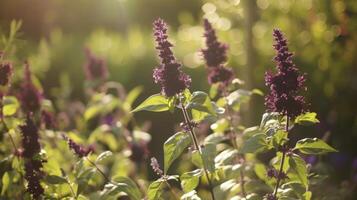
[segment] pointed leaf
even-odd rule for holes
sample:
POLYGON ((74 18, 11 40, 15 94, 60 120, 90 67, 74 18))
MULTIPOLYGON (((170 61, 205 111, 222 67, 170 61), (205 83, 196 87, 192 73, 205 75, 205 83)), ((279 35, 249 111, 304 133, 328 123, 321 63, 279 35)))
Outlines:
POLYGON ((165 175, 171 165, 182 153, 190 144, 191 143, 191 139, 190 137, 187 133, 183 132, 179 132, 168 138, 168 139, 164 144, 164 171, 165 175))
POLYGON ((133 110, 130 112, 136 112, 145 110, 148 111, 157 112, 161 112, 169 110, 169 104, 168 99, 164 96, 160 94, 156 94, 149 97, 143 102, 133 110))
POLYGON ((296 143, 295 150, 299 150, 301 153, 308 154, 322 154, 332 152, 336 152, 338 151, 324 142, 324 141, 317 138, 307 138, 300 140, 296 143))

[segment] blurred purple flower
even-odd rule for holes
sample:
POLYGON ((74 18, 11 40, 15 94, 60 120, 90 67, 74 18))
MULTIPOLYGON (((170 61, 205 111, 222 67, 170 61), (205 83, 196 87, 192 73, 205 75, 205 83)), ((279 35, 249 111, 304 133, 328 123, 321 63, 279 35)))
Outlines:
POLYGON ((232 69, 225 67, 224 64, 227 60, 227 55, 226 55, 228 48, 227 44, 220 43, 217 39, 215 31, 210 23, 207 19, 204 19, 204 25, 205 31, 204 36, 206 39, 206 49, 201 49, 208 69, 208 80, 209 84, 222 83, 225 87, 232 81, 234 77, 234 73, 232 69))
POLYGON ((357 171, 357 158, 354 158, 352 164, 352 166, 353 170, 357 171))
POLYGON ((158 52, 160 60, 160 65, 156 68, 154 70, 153 74, 154 82, 161 86, 161 91, 165 96, 170 97, 180 93, 190 86, 191 82, 191 78, 186 74, 182 72, 181 68, 181 64, 175 58, 171 49, 172 45, 168 40, 167 30, 167 26, 165 22, 161 19, 157 19, 154 23, 154 33, 156 44, 156 48, 158 52))
POLYGON ((9 84, 11 77, 11 76, 13 72, 12 64, 8 62, 3 62, 1 63, 0 64, 0 85, 3 86, 7 86, 9 84))
POLYGON ((40 110, 42 98, 43 98, 41 93, 35 86, 32 82, 30 68, 28 63, 25 63, 24 76, 24 81, 21 86, 21 91, 19 95, 19 100, 20 98, 22 108, 25 112, 30 113, 35 112, 40 110))
POLYGON ((133 141, 129 144, 129 147, 131 151, 130 159, 134 162, 139 163, 146 159, 147 158, 149 154, 149 150, 147 146, 147 143, 143 141, 137 141, 139 142, 133 141))
POLYGON ((311 165, 313 165, 317 163, 318 161, 318 160, 317 156, 311 155, 309 156, 304 157, 305 162, 311 165))
POLYGON ((42 162, 37 160, 30 160, 25 163, 25 176, 24 176, 28 183, 27 185, 27 189, 30 194, 32 194, 33 199, 40 199, 40 198, 44 193, 44 188, 41 186, 40 181, 43 177, 43 173, 41 170, 42 166, 42 162))
POLYGON ((226 86, 229 85, 234 78, 234 73, 232 69, 223 66, 219 66, 219 67, 209 69, 208 80, 209 84, 221 83, 226 86))
POLYGON ((99 57, 95 56, 89 48, 86 48, 85 51, 86 56, 87 60, 85 66, 84 64, 84 69, 86 77, 89 80, 104 80, 108 78, 108 71, 106 63, 104 59, 99 57))
POLYGON ((212 26, 210 22, 206 19, 204 19, 204 27, 205 31, 204 36, 206 39, 206 44, 207 48, 202 50, 203 55, 205 60, 208 67, 217 67, 223 64, 227 61, 227 57, 226 52, 227 54, 228 47, 226 44, 220 43, 217 39, 215 31, 212 26))
POLYGON ((89 147, 85 147, 82 145, 78 144, 71 139, 64 135, 62 135, 63 137, 67 142, 69 147, 75 154, 76 155, 80 158, 88 156, 90 153, 94 152, 94 146, 92 145, 87 146, 89 147))
POLYGON ((352 158, 348 155, 344 153, 338 152, 340 153, 331 153, 329 157, 330 157, 330 161, 333 167, 338 168, 336 169, 341 169, 349 166, 348 163, 350 163, 351 159, 352 158))
POLYGON ((277 198, 271 193, 268 194, 264 196, 264 200, 277 200, 277 198))
POLYGON ((25 124, 19 127, 22 134, 22 145, 23 149, 22 156, 28 159, 31 159, 41 151, 41 149, 39 141, 39 137, 38 128, 30 117, 27 117, 25 124))
POLYGON ((303 96, 299 96, 298 93, 300 90, 304 88, 303 85, 305 81, 305 77, 299 74, 299 72, 292 60, 293 53, 289 52, 287 45, 287 41, 284 37, 282 32, 278 29, 274 29, 273 34, 275 41, 274 48, 278 54, 274 58, 277 65, 277 74, 272 74, 271 72, 267 72, 265 76, 265 80, 266 84, 270 89, 270 94, 267 95, 265 99, 265 103, 269 110, 273 112, 278 112, 282 114, 287 115, 291 118, 294 118, 299 115, 306 111, 306 104, 303 96))
POLYGON ((41 113, 41 120, 44 125, 46 129, 52 129, 56 128, 56 122, 54 114, 48 111, 43 110, 41 113))
POLYGON ((20 126, 20 128, 22 135, 22 144, 23 150, 21 154, 25 159, 25 176, 24 176, 28 183, 27 185, 27 189, 34 199, 39 199, 44 192, 44 190, 40 183, 41 178, 42 180, 43 174, 42 170, 43 165, 42 164, 43 160, 41 160, 38 156, 41 150, 41 147, 39 141, 39 135, 37 126, 34 123, 28 116, 25 124, 20 126))
POLYGON ((156 158, 154 157, 151 158, 151 162, 150 164, 154 172, 159 176, 163 176, 163 171, 162 171, 158 162, 156 158))

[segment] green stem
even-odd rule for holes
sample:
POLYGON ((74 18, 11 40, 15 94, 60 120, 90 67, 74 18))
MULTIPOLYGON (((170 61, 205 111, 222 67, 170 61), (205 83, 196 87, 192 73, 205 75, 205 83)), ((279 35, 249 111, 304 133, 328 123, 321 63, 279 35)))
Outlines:
MULTIPOLYGON (((224 92, 224 97, 226 101, 225 106, 225 107, 228 117, 230 128, 230 132, 231 136, 230 137, 233 147, 238 150, 238 147, 236 139, 236 134, 234 129, 234 125, 233 116, 230 109, 228 105, 228 93, 226 89, 224 92)), ((239 159, 240 158, 243 160, 240 172, 240 180, 239 178, 241 189, 242 194, 246 199, 246 193, 244 183, 245 183, 244 178, 244 160, 244 155, 239 155, 239 159)))
POLYGON ((174 199, 180 200, 180 199, 176 193, 173 189, 171 185, 169 184, 167 180, 165 180, 165 182, 173 196, 176 198, 174 199))
MULTIPOLYGON (((189 116, 187 110, 184 105, 179 96, 180 105, 184 116, 184 118, 185 122, 188 127, 190 134, 194 144, 196 151, 197 149, 203 161, 202 151, 200 147, 196 136, 192 126, 191 123, 190 117, 189 116)), ((203 166, 206 178, 209 184, 210 193, 211 193, 212 200, 215 200, 214 192, 213 191, 213 186, 210 178, 209 175, 208 171, 204 165, 203 166)))
POLYGON ((99 173, 104 177, 106 181, 112 183, 112 182, 105 174, 98 166, 87 157, 85 157, 88 162, 93 166, 94 166, 99 173))
MULTIPOLYGON (((274 197, 276 200, 277 196, 278 189, 280 185, 280 184, 283 171, 284 164, 286 155, 286 147, 284 144, 283 148, 282 157, 280 165, 279 174, 278 172, 277 182, 274 192, 274 197)), ((286 121, 286 126, 285 128, 286 132, 289 132, 289 117, 287 113, 286 118, 287 118, 286 121)))

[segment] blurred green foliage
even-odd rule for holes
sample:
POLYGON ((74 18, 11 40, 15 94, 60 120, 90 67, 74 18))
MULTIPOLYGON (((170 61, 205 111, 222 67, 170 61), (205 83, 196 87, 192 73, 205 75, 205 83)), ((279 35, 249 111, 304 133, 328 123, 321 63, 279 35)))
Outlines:
MULTIPOLYGON (((348 168, 357 152, 354 144, 357 138, 357 81, 355 77, 357 72, 357 0, 327 0, 323 1, 301 0, 280 1, 276 0, 207 0, 201 1, 179 0, 149 0, 145 1, 135 0, 78 0, 74 1, 52 0, 0 0, 0 33, 8 36, 10 21, 14 19, 22 21, 21 35, 11 42, 16 43, 16 49, 7 49, 8 58, 14 60, 16 69, 21 69, 22 62, 28 59, 50 98, 65 97, 72 100, 84 99, 83 87, 84 77, 82 69, 85 59, 83 49, 88 46, 97 54, 104 57, 108 64, 111 79, 121 82, 128 90, 138 85, 143 85, 146 96, 159 90, 152 82, 151 72, 156 65, 151 27, 152 20, 160 16, 171 24, 170 35, 175 45, 175 52, 179 60, 187 67, 185 71, 192 75, 193 83, 192 88, 201 89, 207 86, 205 72, 199 50, 203 45, 202 17, 208 18, 218 30, 219 37, 230 45, 229 56, 229 66, 234 68, 239 78, 247 82, 247 87, 264 89, 264 72, 274 67, 271 34, 273 28, 278 27, 285 31, 291 49, 297 52, 295 60, 300 69, 308 74, 307 93, 312 108, 319 114, 321 123, 313 134, 321 136, 330 131, 332 145, 341 151, 346 158, 337 164, 348 168), (254 50, 247 50, 250 41, 254 50)), ((150 116, 153 120, 152 132, 153 136, 152 151, 156 153, 155 142, 161 145, 173 130, 173 124, 166 116, 151 114, 138 114, 139 118, 150 116)), ((261 97, 253 101, 251 119, 247 123, 254 124, 264 110, 261 97)), ((339 176, 346 177, 349 170, 339 170, 339 176)), ((6 42, 2 41, 0 49, 6 48, 6 42)))

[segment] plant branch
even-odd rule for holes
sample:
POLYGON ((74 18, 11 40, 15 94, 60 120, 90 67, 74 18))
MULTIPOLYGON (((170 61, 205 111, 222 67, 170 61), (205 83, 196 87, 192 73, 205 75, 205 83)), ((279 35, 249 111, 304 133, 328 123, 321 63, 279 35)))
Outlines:
POLYGON ((172 187, 168 182, 166 179, 165 182, 168 187, 170 191, 173 195, 175 198, 175 199, 180 200, 180 199, 172 187))
MULTIPOLYGON (((226 89, 224 92, 224 97, 226 101, 225 106, 226 111, 228 116, 230 126, 230 137, 233 147, 238 150, 238 146, 236 140, 236 134, 234 129, 234 125, 233 116, 230 109, 228 105, 228 93, 226 89)), ((244 170, 243 172, 244 164, 244 159, 245 161, 244 155, 239 155, 241 154, 237 155, 243 160, 242 165, 240 172, 240 183, 242 195, 246 198, 246 194, 244 184, 244 170)))
MULTIPOLYGON (((286 147, 284 144, 283 148, 282 157, 280 165, 279 174, 278 172, 277 182, 274 192, 274 198, 276 199, 278 188, 279 188, 282 177, 283 170, 286 154, 286 147)), ((287 113, 286 116, 286 126, 285 128, 286 132, 289 132, 289 117, 287 113)))
MULTIPOLYGON (((188 128, 192 139, 196 150, 198 151, 203 161, 202 155, 202 152, 201 147, 200 147, 196 136, 191 123, 190 118, 188 114, 187 110, 184 105, 180 98, 179 96, 180 106, 182 110, 185 122, 188 128)), ((213 200, 215 200, 215 198, 213 190, 213 186, 211 180, 209 176, 208 171, 204 165, 203 166, 205 174, 206 177, 209 184, 210 191, 212 199, 213 200)))
POLYGON ((88 162, 93 166, 94 166, 99 173, 104 177, 107 182, 114 183, 109 179, 108 175, 107 177, 106 175, 98 166, 87 157, 85 157, 88 162))

